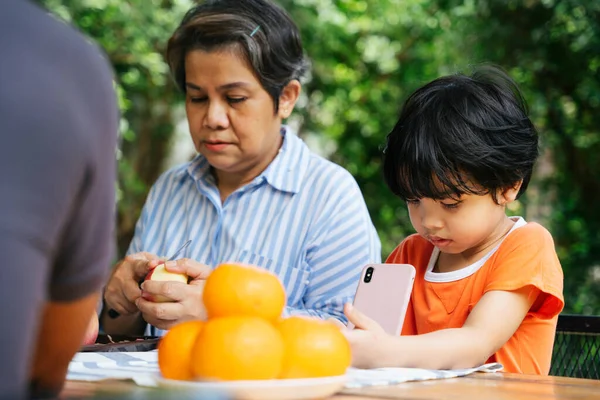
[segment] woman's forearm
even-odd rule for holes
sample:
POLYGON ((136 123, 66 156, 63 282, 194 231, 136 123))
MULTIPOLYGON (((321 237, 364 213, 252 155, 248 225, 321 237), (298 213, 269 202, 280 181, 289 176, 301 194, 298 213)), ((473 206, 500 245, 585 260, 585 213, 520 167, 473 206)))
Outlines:
POLYGON ((102 311, 100 319, 103 331, 108 334, 134 336, 142 336, 146 328, 147 324, 142 317, 141 313, 139 312, 135 314, 126 316, 120 315, 112 319, 105 307, 102 311))

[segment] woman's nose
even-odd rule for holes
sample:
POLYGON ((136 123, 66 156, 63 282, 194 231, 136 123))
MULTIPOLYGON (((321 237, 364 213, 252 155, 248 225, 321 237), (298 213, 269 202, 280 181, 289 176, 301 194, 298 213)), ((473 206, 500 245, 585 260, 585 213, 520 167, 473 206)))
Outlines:
POLYGON ((208 109, 204 121, 204 125, 209 128, 215 130, 228 128, 229 121, 226 109, 223 105, 216 102, 209 102, 208 109))

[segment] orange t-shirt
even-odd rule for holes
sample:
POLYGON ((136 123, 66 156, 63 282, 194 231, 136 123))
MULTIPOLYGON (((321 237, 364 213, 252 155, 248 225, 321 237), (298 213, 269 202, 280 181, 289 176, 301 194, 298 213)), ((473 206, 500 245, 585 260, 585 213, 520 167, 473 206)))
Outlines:
POLYGON ((433 259, 434 246, 419 235, 413 235, 404 240, 389 256, 386 263, 411 263, 416 269, 415 283, 401 335, 423 334, 447 328, 459 328, 463 326, 470 312, 485 293, 494 290, 512 291, 529 286, 539 288, 541 298, 537 309, 531 309, 513 336, 487 362, 500 362, 508 372, 548 375, 558 315, 564 306, 562 269, 556 254, 552 237, 547 230, 537 223, 525 223, 521 220, 524 225, 511 231, 497 249, 480 262, 468 267, 474 272, 460 270, 449 273, 432 273, 431 269, 437 258, 437 250, 433 259), (444 280, 443 276, 460 273, 467 276, 444 280))

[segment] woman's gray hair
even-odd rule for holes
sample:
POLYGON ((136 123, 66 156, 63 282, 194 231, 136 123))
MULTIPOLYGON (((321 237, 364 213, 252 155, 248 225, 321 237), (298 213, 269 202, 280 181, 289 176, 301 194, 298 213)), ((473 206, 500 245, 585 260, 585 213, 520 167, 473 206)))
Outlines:
POLYGON ((209 0, 189 10, 168 42, 167 53, 167 61, 177 84, 182 91, 186 92, 185 57, 192 50, 215 51, 232 50, 237 52, 251 67, 264 88, 273 98, 276 113, 279 105, 279 98, 284 87, 292 80, 299 80, 308 68, 308 62, 305 58, 299 32, 295 24, 284 10, 267 0, 209 0))

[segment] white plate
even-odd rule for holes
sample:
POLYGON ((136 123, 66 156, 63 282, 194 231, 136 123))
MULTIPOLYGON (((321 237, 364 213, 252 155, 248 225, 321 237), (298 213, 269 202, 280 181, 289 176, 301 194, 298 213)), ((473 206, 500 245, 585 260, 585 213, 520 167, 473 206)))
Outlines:
POLYGON ((173 380, 157 377, 156 382, 160 387, 178 389, 188 391, 211 393, 223 393, 231 396, 236 400, 303 400, 323 398, 329 397, 342 389, 347 379, 346 375, 332 377, 297 379, 242 381, 214 382, 188 381, 173 380))

